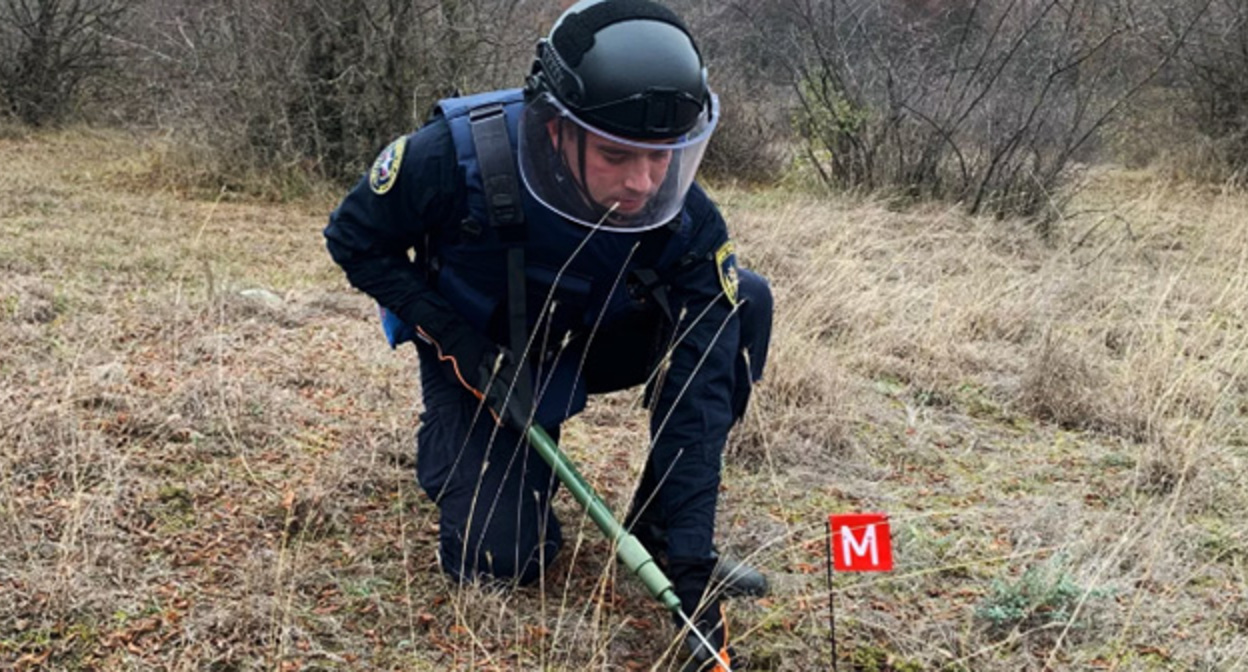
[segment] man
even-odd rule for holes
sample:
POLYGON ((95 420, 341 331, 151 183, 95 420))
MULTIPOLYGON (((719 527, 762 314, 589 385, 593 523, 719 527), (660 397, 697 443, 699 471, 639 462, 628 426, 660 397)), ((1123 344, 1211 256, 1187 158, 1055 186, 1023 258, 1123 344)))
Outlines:
MULTIPOLYGON (((727 629, 720 606, 722 593, 764 593, 765 579, 745 565, 718 560, 712 541, 723 445, 763 370, 771 327, 771 294, 763 278, 737 267, 725 222, 693 177, 719 116, 698 49, 679 17, 651 0, 584 0, 567 9, 543 41, 525 88, 441 101, 430 123, 386 147, 370 172, 334 212, 325 231, 330 253, 354 285, 378 301, 391 345, 413 339, 419 355, 423 409, 418 435, 417 480, 440 508, 440 557, 443 570, 458 580, 485 578, 531 583, 556 556, 562 541, 560 525, 549 508, 558 480, 522 437, 525 425, 536 422, 557 438, 560 422, 583 409, 587 395, 646 384, 653 443, 627 524, 664 565, 684 608, 713 645, 727 653, 727 629)), ((692 670, 715 661, 705 647, 689 637, 692 670)))

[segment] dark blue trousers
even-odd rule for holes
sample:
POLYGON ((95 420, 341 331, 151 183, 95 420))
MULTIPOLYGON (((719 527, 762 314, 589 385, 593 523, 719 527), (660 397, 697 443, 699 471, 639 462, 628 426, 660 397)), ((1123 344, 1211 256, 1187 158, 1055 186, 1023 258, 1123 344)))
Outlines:
MULTIPOLYGON (((417 477, 422 488, 440 508, 440 559, 443 570, 459 581, 481 577, 525 584, 533 582, 555 557, 562 544, 562 532, 550 504, 559 484, 551 469, 516 431, 497 426, 478 400, 443 373, 429 347, 418 343, 424 410, 417 435, 417 477)), ((656 313, 653 318, 628 325, 616 325, 596 338, 584 367, 590 392, 604 392, 633 386, 644 382, 662 353, 667 319, 656 313)), ((752 385, 763 375, 770 338, 773 301, 766 279, 745 269, 739 269, 739 323, 741 347, 750 354, 734 362, 733 416, 738 419, 744 413, 752 385)), ((634 501, 647 501, 657 482, 648 466, 634 501)), ((663 521, 663 511, 645 511, 646 520, 663 521)), ((559 427, 546 427, 556 441, 559 427)))

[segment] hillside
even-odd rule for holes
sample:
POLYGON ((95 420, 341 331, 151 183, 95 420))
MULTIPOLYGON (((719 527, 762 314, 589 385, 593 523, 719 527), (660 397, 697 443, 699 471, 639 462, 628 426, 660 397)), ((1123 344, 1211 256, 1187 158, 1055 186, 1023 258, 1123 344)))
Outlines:
MULTIPOLYGON (((830 668, 824 522, 828 513, 881 510, 891 515, 897 570, 834 578, 840 670, 1228 670, 1248 668, 1248 222, 1248 197, 1164 182, 1149 175, 1108 170, 1091 174, 1088 188, 1047 240, 1023 223, 967 218, 947 205, 897 211, 870 199, 823 199, 782 191, 715 190, 746 264, 772 278, 778 318, 768 374, 729 447, 720 521, 721 545, 765 566, 777 587, 771 597, 731 604, 736 642, 760 671, 830 668)), ((351 290, 324 251, 320 233, 334 196, 275 206, 234 197, 192 198, 170 187, 159 146, 123 135, 81 131, 0 137, 0 555, 0 668, 61 670, 671 669, 668 618, 610 558, 610 548, 561 494, 568 552, 537 590, 455 587, 436 571, 436 509, 414 484, 414 437, 418 411, 414 353, 386 348, 369 301, 351 290)), ((600 400, 563 430, 563 443, 615 510, 623 510, 644 459, 646 419, 631 391, 600 400)))

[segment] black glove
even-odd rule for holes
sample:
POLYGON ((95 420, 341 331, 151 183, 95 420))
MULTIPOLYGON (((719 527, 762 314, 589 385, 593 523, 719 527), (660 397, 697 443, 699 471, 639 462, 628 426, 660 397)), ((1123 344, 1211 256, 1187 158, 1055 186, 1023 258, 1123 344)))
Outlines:
MULTIPOLYGON (((707 595, 706 590, 716 563, 714 558, 699 559, 671 558, 669 562, 669 577, 673 583, 676 595, 681 600, 682 610, 723 661, 732 667, 735 650, 730 646, 728 626, 719 596, 715 594, 707 595)), ((701 639, 691 632, 686 632, 684 639, 685 649, 682 672, 706 672, 723 669, 716 657, 701 639)), ((688 627, 684 621, 674 615, 674 620, 678 627, 688 627)))
POLYGON ((483 401, 496 422, 523 431, 530 419, 532 407, 531 385, 524 377, 520 377, 520 366, 507 349, 492 342, 461 320, 444 326, 441 338, 435 338, 422 329, 418 329, 419 336, 438 350, 438 357, 448 375, 483 401))
POLYGON ((521 371, 510 351, 500 346, 495 346, 496 350, 493 360, 482 361, 483 369, 479 370, 478 379, 482 381, 482 387, 478 388, 484 391, 484 402, 498 424, 508 426, 523 433, 530 422, 533 410, 532 403, 531 385, 527 379, 527 372, 521 371))

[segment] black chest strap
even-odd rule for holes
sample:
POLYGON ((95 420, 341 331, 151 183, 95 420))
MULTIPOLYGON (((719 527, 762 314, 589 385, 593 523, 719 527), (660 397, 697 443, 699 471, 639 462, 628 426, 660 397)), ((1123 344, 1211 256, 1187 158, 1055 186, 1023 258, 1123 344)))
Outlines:
POLYGON ((668 291, 668 279, 658 271, 660 261, 673 238, 680 221, 679 217, 661 228, 644 233, 635 258, 636 266, 630 274, 629 281, 641 293, 651 298, 670 323, 674 324, 677 316, 673 313, 668 291))
POLYGON ((524 247, 527 237, 518 177, 503 106, 496 103, 473 109, 469 113, 469 122, 475 151, 480 169, 490 225, 507 246, 507 266, 509 347, 518 364, 518 378, 512 391, 530 408, 533 400, 527 357, 528 338, 526 304, 526 281, 524 247))

